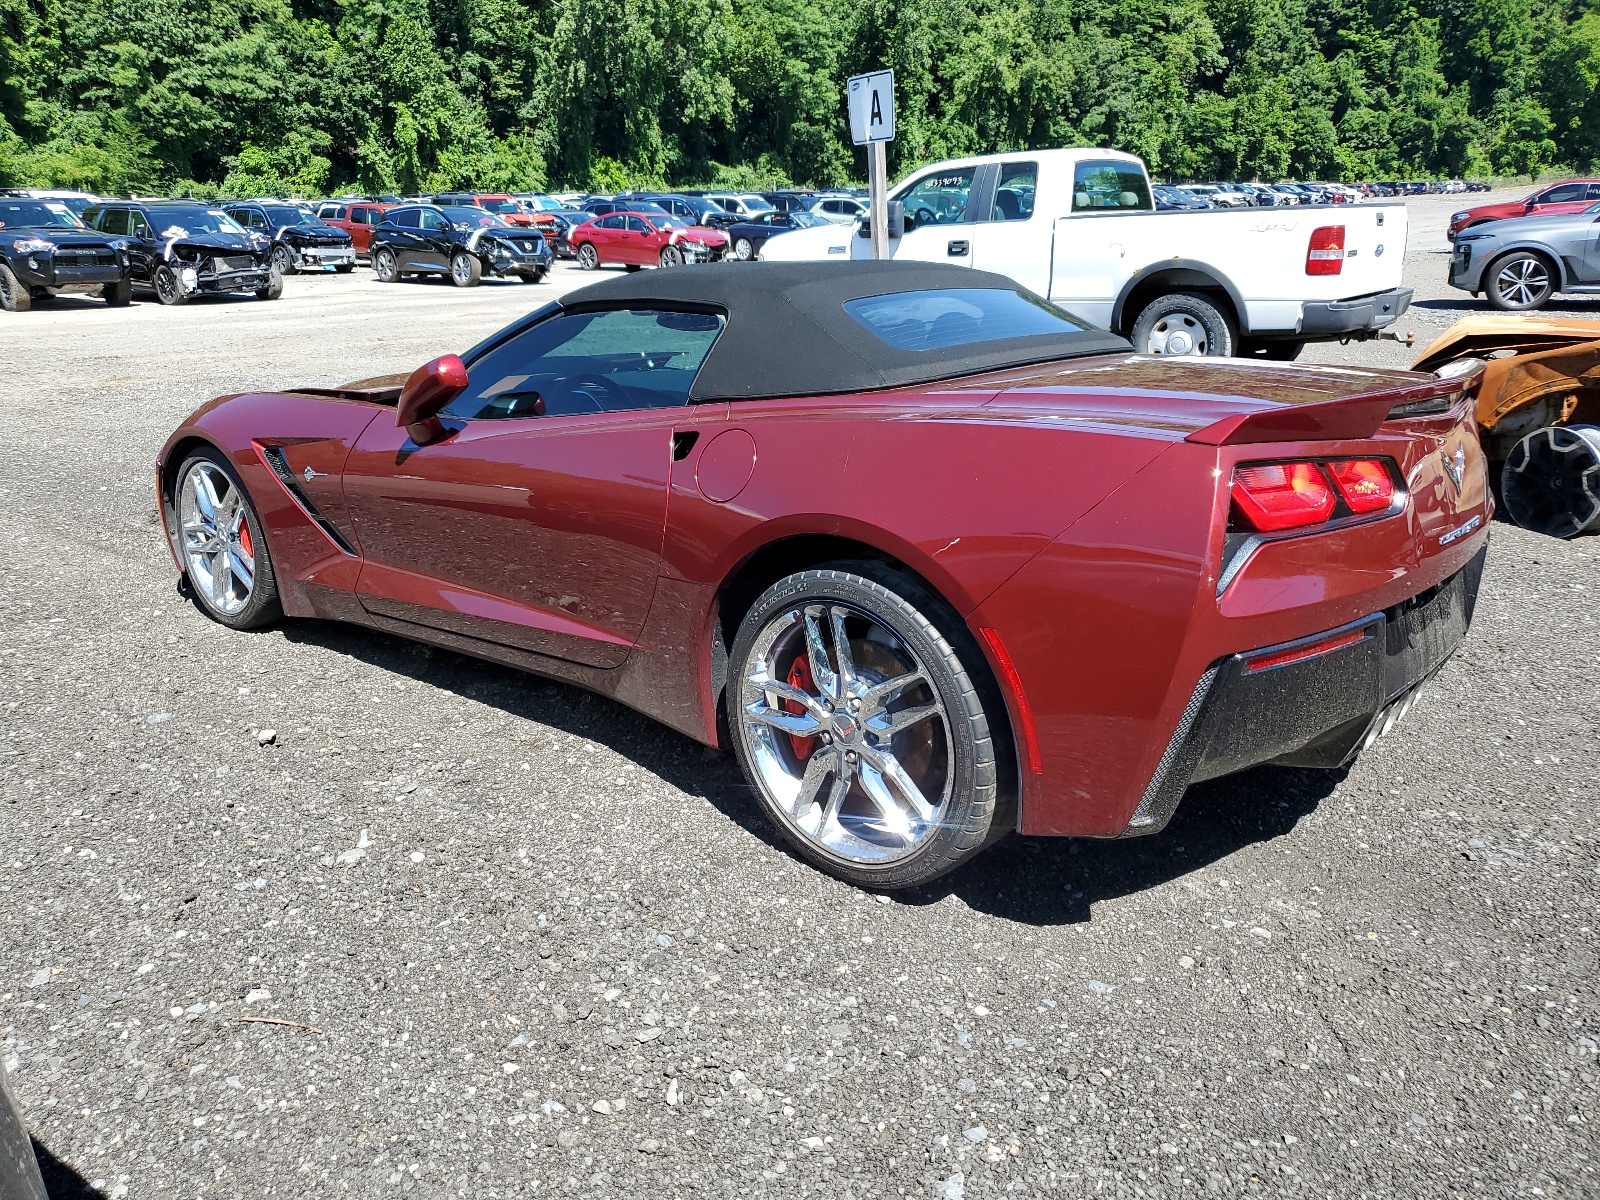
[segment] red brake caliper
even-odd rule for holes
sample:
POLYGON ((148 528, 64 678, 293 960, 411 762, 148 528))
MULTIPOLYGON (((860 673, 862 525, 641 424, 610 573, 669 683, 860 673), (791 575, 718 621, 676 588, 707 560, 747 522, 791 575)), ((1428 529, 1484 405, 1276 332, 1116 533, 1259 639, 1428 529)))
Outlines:
POLYGON ((241 523, 239 534, 239 540, 240 546, 244 553, 253 559, 253 544, 248 521, 246 520, 241 523))
MULTIPOLYGON (((809 693, 815 691, 815 685, 808 658, 803 654, 795 659, 786 681, 792 686, 809 693)), ((794 753, 802 760, 809 758, 815 747, 816 741, 815 736, 789 735, 794 753)), ((803 715, 806 710, 798 701, 786 700, 781 703, 785 711, 797 715, 803 715)))

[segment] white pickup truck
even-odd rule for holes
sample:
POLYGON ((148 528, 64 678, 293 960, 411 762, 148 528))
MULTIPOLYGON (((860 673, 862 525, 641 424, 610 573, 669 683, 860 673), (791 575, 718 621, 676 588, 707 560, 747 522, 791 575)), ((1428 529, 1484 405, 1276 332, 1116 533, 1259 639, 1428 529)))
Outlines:
MULTIPOLYGON (((1156 212, 1142 160, 1120 152, 1083 148, 1028 151, 946 161, 918 170, 890 192, 889 254, 895 258, 956 263, 1004 274, 1092 324, 1126 335, 1140 351, 1159 354, 1251 355, 1292 360, 1307 341, 1368 337, 1395 321, 1410 304, 1412 290, 1399 286, 1408 230, 1404 203, 1156 212)), ((760 257, 780 261, 871 258, 870 232, 865 221, 792 231, 767 240, 760 257)))

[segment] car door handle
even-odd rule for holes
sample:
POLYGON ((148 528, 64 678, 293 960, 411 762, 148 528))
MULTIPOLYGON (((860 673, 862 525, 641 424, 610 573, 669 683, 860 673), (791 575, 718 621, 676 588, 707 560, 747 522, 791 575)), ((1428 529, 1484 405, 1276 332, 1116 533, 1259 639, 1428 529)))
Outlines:
POLYGON ((947 243, 947 254, 950 256, 966 256, 969 252, 969 241, 959 239, 957 240, 952 240, 947 243))

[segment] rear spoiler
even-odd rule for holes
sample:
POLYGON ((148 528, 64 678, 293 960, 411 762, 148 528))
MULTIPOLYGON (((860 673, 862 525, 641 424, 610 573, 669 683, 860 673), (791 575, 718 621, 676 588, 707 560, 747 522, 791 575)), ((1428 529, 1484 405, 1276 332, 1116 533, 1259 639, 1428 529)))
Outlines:
POLYGON ((1464 381, 1460 376, 1425 379, 1412 386, 1303 405, 1282 405, 1250 413, 1232 415, 1187 435, 1186 442, 1218 446, 1244 444, 1330 440, 1358 440, 1372 437, 1387 420, 1445 414, 1478 382, 1478 374, 1464 381))

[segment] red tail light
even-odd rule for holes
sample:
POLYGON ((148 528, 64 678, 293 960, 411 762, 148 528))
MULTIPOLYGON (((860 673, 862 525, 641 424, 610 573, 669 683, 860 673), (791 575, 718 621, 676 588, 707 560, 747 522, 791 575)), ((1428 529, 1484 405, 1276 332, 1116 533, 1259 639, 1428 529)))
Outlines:
POLYGON ((1336 505, 1335 494, 1321 468, 1312 462, 1247 466, 1236 468, 1231 489, 1234 508, 1249 527, 1262 532, 1274 532, 1322 523, 1331 516, 1336 505))
POLYGON ((1352 512, 1359 515, 1381 511, 1392 504, 1395 493, 1395 485, 1389 472, 1382 462, 1375 460, 1348 460, 1327 464, 1341 495, 1352 512))
POLYGON ((1341 275, 1345 251, 1346 228, 1342 225, 1316 227, 1310 235, 1304 273, 1315 276, 1341 275))

